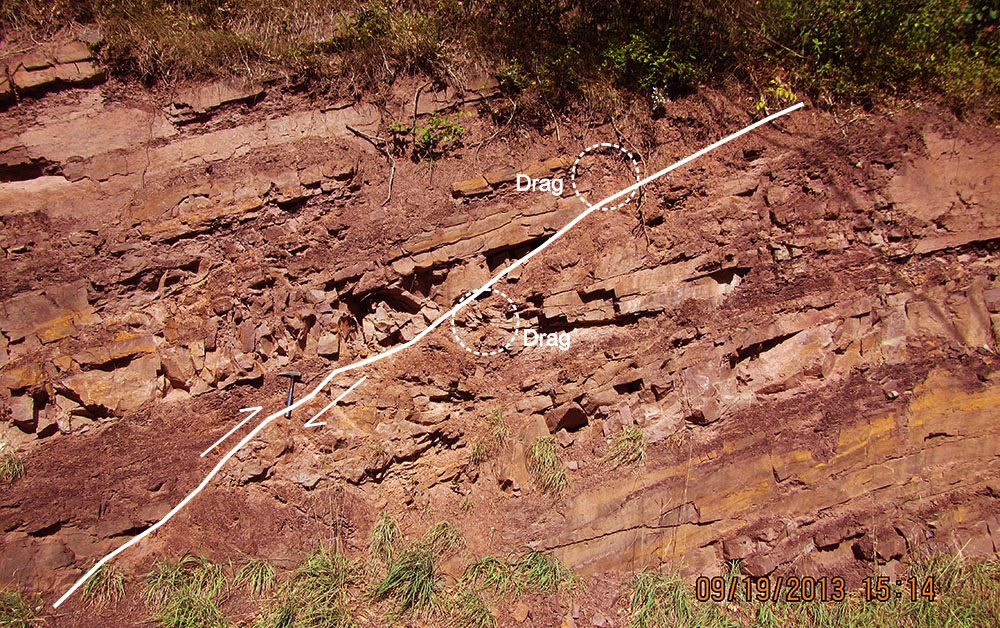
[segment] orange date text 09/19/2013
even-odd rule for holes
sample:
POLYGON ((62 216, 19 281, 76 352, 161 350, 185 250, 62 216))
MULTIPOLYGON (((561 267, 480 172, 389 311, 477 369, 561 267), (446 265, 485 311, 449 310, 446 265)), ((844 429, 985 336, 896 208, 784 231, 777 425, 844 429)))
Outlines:
MULTIPOLYGON (((740 600, 766 602, 842 602, 847 600, 849 592, 845 579, 839 576, 828 577, 786 576, 734 578, 700 576, 695 581, 695 596, 698 601, 735 602, 740 600)), ((893 580, 886 576, 871 576, 863 579, 861 588, 858 592, 862 601, 869 602, 887 602, 892 600, 935 601, 934 577, 919 578, 913 577, 893 580)))

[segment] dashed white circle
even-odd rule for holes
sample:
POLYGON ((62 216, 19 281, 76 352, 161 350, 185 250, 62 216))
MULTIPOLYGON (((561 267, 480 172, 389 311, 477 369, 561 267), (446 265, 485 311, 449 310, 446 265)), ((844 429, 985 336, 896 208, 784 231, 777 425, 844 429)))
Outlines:
MULTIPOLYGON (((503 345, 492 351, 478 351, 471 348, 466 345, 458 334, 455 324, 455 313, 450 318, 450 324, 453 337, 460 346, 467 351, 477 356, 487 357, 494 356, 503 351, 508 350, 517 336, 520 321, 518 311, 512 299, 505 292, 488 288, 483 292, 495 293, 500 295, 506 299, 514 316, 514 330, 509 339, 503 345)), ((461 299, 466 299, 472 296, 473 292, 469 291, 462 296, 461 299)))
MULTIPOLYGON (((588 147, 578 155, 571 168, 571 175, 570 182, 573 188, 574 194, 584 202, 589 207, 593 206, 591 202, 578 191, 576 181, 577 168, 580 160, 589 153, 597 150, 606 148, 615 149, 625 154, 632 164, 635 174, 635 181, 640 182, 640 168, 638 163, 631 152, 617 144, 602 142, 588 147)), ((600 211, 616 210, 626 205, 637 195, 638 188, 630 193, 624 200, 615 205, 602 207, 600 211)))

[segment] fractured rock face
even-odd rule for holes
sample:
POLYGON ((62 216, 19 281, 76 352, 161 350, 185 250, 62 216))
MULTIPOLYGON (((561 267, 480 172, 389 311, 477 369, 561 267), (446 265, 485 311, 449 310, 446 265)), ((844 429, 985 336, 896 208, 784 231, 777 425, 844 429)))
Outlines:
POLYGON ((88 303, 86 282, 80 281, 76 283, 53 287, 37 293, 31 293, 15 297, 5 302, 0 311, 0 332, 4 333, 10 341, 18 341, 34 335, 43 343, 52 342, 76 333, 77 326, 92 324, 99 320, 88 303))
POLYGON ((92 370, 63 378, 59 385, 80 399, 85 406, 102 407, 113 413, 119 413, 135 410, 146 402, 155 398, 159 389, 157 373, 160 367, 159 355, 148 354, 131 361, 127 366, 111 371, 92 370))
POLYGON ((242 81, 232 80, 224 80, 186 90, 174 97, 174 101, 168 110, 168 114, 178 123, 183 124, 207 117, 211 112, 226 104, 243 102, 260 96, 263 92, 262 88, 254 86, 242 81))

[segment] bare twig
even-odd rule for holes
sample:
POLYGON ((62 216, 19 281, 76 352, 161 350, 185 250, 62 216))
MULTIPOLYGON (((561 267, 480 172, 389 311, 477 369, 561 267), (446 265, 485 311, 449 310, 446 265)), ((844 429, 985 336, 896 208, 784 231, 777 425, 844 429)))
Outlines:
POLYGON ((475 144, 474 163, 474 172, 478 173, 478 158, 480 149, 498 136, 510 126, 517 109, 517 103, 511 99, 509 99, 513 106, 510 116, 505 124, 489 137, 475 144))
POLYGON ((412 140, 415 146, 416 140, 416 125, 419 97, 422 91, 432 83, 430 81, 423 84, 416 90, 413 101, 413 106, 411 128, 411 134, 412 140))
MULTIPOLYGON (((646 228, 646 223, 642 206, 645 198, 645 189, 640 187, 636 200, 636 210, 639 221, 639 226, 646 242, 647 249, 651 248, 651 241, 646 228)), ((643 152, 639 151, 636 147, 634 143, 621 133, 615 123, 614 117, 611 117, 611 124, 616 136, 616 141, 620 146, 629 145, 634 152, 638 154, 639 159, 642 163, 645 172, 646 164, 643 152)))
POLYGON ((381 145, 389 142, 385 139, 376 136, 372 136, 349 125, 346 125, 346 128, 356 135, 368 141, 379 151, 386 157, 389 162, 391 167, 388 185, 388 190, 386 199, 382 202, 382 206, 386 205, 391 200, 392 189, 396 167, 394 157, 381 145))

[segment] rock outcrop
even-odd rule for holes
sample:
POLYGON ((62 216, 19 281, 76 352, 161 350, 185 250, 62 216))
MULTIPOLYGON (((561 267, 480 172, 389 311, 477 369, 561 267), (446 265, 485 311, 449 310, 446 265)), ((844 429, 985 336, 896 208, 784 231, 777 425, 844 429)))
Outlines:
MULTIPOLYGON (((820 112, 766 128, 647 188, 641 204, 592 215, 498 284, 517 306, 522 328, 568 335, 569 349, 515 343, 497 355, 475 356, 452 341, 445 324, 419 344, 365 369, 367 381, 311 429, 302 424, 351 385, 341 378, 239 452, 203 496, 164 528, 149 551, 188 549, 195 530, 205 547, 288 561, 336 522, 349 551, 360 551, 376 511, 391 510, 413 525, 447 517, 466 531, 470 551, 499 555, 521 546, 548 550, 584 574, 614 573, 667 563, 693 573, 713 573, 737 559, 747 574, 854 574, 892 567, 928 545, 984 555, 1000 550, 997 405, 1000 302, 995 131, 957 122, 946 114, 909 111, 902 121, 871 115, 846 128, 820 112), (554 448, 569 488, 555 497, 538 488, 529 456, 541 438, 554 448), (645 437, 645 466, 614 466, 613 446, 626 428, 645 437), (335 517, 334 498, 350 505, 335 517)), ((0 438, 25 455, 27 475, 0 493, 4 538, 0 578, 50 593, 122 540, 146 529, 193 488, 218 459, 218 450, 199 455, 256 405, 280 409, 287 389, 276 373, 296 369, 310 388, 327 372, 415 338, 457 301, 550 237, 584 208, 576 196, 520 193, 509 184, 518 171, 537 177, 563 175, 579 147, 538 136, 514 158, 512 144, 471 146, 428 167, 396 159, 391 167, 377 144, 384 112, 368 103, 326 106, 269 85, 225 83, 183 91, 166 102, 119 99, 95 89, 24 101, 0 127, 0 245, 5 263, 0 284, 0 438)), ((695 151, 718 113, 649 120, 646 161, 658 164, 695 151)), ((14 90, 28 89, 28 76, 90 62, 89 48, 76 45, 19 61, 14 90)), ((417 94, 417 116, 474 107, 491 89, 417 94)), ((748 121, 747 113, 720 98, 721 119, 748 121)))

